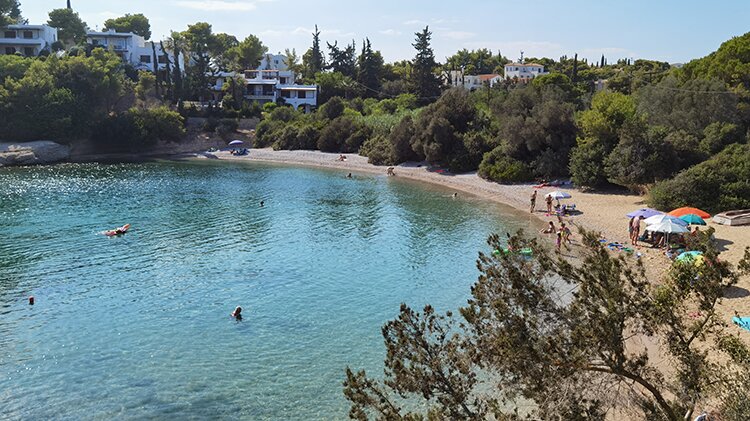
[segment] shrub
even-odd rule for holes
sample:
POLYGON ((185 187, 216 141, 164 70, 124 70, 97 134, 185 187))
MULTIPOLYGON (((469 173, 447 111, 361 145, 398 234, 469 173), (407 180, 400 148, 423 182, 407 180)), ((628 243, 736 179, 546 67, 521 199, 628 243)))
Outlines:
POLYGON ((391 151, 391 162, 397 164, 409 161, 415 161, 419 158, 412 148, 411 143, 415 133, 415 127, 411 115, 406 115, 392 130, 388 138, 392 146, 391 151))
POLYGON ((531 172, 527 165, 504 154, 502 146, 498 146, 490 152, 486 153, 479 167, 478 173, 481 177, 492 181, 501 182, 512 182, 527 181, 531 179, 531 172))
POLYGON ((336 96, 333 97, 320 108, 319 113, 322 118, 330 120, 333 120, 339 117, 344 113, 345 107, 344 100, 340 97, 336 96))
POLYGON ((572 150, 570 158, 569 168, 572 180, 574 184, 580 187, 596 188, 601 187, 607 184, 606 174, 603 163, 606 156, 604 147, 595 139, 580 139, 577 147, 572 150))
POLYGON ((380 134, 365 141, 360 150, 360 155, 368 157, 368 163, 375 165, 393 165, 397 164, 392 158, 394 154, 392 143, 385 137, 380 134))
POLYGON ((727 147, 721 152, 712 158, 678 174, 673 179, 657 183, 650 192, 649 203, 654 207, 658 209, 670 210, 682 206, 693 206, 712 212, 750 208, 750 145, 744 144, 735 144, 727 147))
POLYGON ((336 152, 345 151, 345 143, 358 129, 357 126, 352 118, 345 116, 344 117, 340 117, 332 121, 323 129, 317 142, 318 149, 325 152, 336 152))
POLYGON ((298 128, 293 125, 288 125, 283 128, 275 141, 274 141, 272 146, 274 150, 281 150, 286 149, 291 150, 298 149, 294 147, 297 141, 298 133, 298 128))
POLYGON ((286 125, 286 123, 282 121, 278 121, 270 119, 265 119, 256 126, 255 136, 253 142, 253 148, 264 148, 272 145, 280 133, 286 125))
POLYGON ((152 109, 143 109, 133 108, 123 113, 110 115, 98 122, 93 131, 92 140, 106 150, 111 151, 138 151, 150 148, 160 141, 180 141, 185 133, 183 117, 165 107, 160 107, 152 109))

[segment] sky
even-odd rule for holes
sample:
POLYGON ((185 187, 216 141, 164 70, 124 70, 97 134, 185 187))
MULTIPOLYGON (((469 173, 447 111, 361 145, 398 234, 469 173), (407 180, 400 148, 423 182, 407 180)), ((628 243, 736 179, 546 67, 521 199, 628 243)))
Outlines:
MULTIPOLYGON (((347 1, 339 0, 71 0, 73 8, 92 29, 100 29, 106 19, 129 13, 143 13, 150 19, 154 39, 166 37, 173 30, 182 31, 190 24, 203 21, 212 24, 214 32, 226 32, 240 39, 254 33, 274 54, 293 47, 300 56, 310 47, 314 25, 318 25, 323 43, 338 41, 340 46, 355 40, 359 50, 362 38, 369 37, 375 50, 380 50, 387 62, 412 58, 414 34, 429 25, 436 58, 440 63, 462 48, 470 49, 487 48, 516 60, 524 50, 524 57, 548 57, 556 59, 564 55, 597 60, 604 54, 611 63, 620 58, 642 58, 681 63, 704 56, 717 49, 722 42, 750 31, 750 0, 725 0, 716 3, 703 0, 533 0, 529 1, 485 0, 444 1, 410 0, 347 1)), ((50 9, 65 7, 66 0, 20 0, 23 15, 33 24, 46 23, 50 9)))

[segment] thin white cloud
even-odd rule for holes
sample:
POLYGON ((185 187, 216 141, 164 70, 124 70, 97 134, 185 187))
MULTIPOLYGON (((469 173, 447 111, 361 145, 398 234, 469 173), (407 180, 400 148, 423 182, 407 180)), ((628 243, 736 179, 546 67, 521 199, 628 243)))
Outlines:
POLYGON ((463 47, 472 49, 481 48, 487 48, 495 51, 499 51, 505 56, 512 60, 516 60, 520 56, 520 52, 523 51, 525 57, 542 57, 557 58, 566 53, 562 45, 553 42, 545 41, 497 41, 493 42, 485 41, 472 41, 463 44, 463 47))
POLYGON ((411 26, 416 25, 422 26, 423 25, 428 25, 428 22, 421 20, 416 19, 414 20, 408 20, 403 22, 403 25, 411 26))
POLYGON ((387 30, 382 30, 378 32, 381 33, 381 34, 391 36, 397 36, 402 34, 402 32, 394 29, 385 29, 387 30))
POLYGON ((177 5, 187 8, 206 11, 251 11, 256 9, 255 1, 251 2, 247 1, 236 1, 214 0, 181 0, 176 2, 177 5))
MULTIPOLYGON (((356 34, 353 32, 345 32, 339 29, 324 29, 318 28, 322 37, 330 36, 337 37, 350 37, 356 34)), ((315 31, 315 27, 309 28, 300 26, 291 31, 290 34, 295 35, 306 35, 304 36, 312 35, 315 31)))
POLYGON ((465 40, 473 38, 478 35, 472 32, 458 31, 447 31, 440 34, 442 37, 457 40, 465 40))

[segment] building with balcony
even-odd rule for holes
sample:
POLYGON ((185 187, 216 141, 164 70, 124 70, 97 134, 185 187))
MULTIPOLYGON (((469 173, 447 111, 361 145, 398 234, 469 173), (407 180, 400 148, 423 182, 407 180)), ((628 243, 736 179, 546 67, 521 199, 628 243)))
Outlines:
POLYGON ((464 74, 464 72, 460 70, 449 71, 449 84, 454 87, 462 87, 465 89, 472 91, 485 87, 493 87, 504 79, 502 76, 497 74, 490 74, 472 75, 464 74))
MULTIPOLYGON (((245 99, 261 104, 272 102, 282 102, 291 106, 296 110, 301 108, 308 112, 317 105, 317 85, 304 85, 296 84, 296 76, 293 71, 289 70, 286 63, 286 57, 282 55, 265 55, 257 69, 244 71, 240 76, 245 86, 244 91, 245 99)), ((230 72, 224 72, 219 74, 213 89, 217 94, 222 91, 224 84, 229 83, 230 78, 237 78, 237 74, 230 72)))
POLYGON ((547 74, 544 70, 544 66, 533 63, 507 63, 504 67, 505 78, 517 80, 523 82, 527 82, 539 76, 547 74))
POLYGON ((9 25, 0 29, 0 54, 21 54, 27 57, 36 57, 43 51, 50 51, 52 44, 57 41, 57 29, 46 25, 9 25))
MULTIPOLYGON (((119 33, 112 30, 105 32, 98 32, 88 31, 86 37, 86 42, 91 45, 109 49, 119 56, 126 62, 130 64, 138 70, 150 71, 154 72, 155 68, 154 63, 154 55, 153 46, 155 46, 156 52, 156 70, 161 71, 166 70, 167 58, 166 54, 161 48, 160 43, 148 42, 142 37, 133 33, 119 33)), ((180 60, 180 68, 184 68, 181 55, 180 60)))

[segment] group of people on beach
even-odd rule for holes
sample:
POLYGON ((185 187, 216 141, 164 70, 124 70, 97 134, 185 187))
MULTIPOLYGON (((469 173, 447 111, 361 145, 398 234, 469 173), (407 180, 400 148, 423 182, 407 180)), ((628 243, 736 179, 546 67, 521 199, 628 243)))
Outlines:
POLYGON ((555 240, 556 248, 557 253, 561 251, 561 247, 564 246, 568 250, 570 250, 569 244, 572 245, 572 241, 571 237, 572 233, 569 227, 564 223, 566 222, 561 222, 560 227, 556 228, 553 221, 549 221, 548 226, 544 229, 540 230, 540 233, 545 234, 555 234, 556 238, 555 240))

